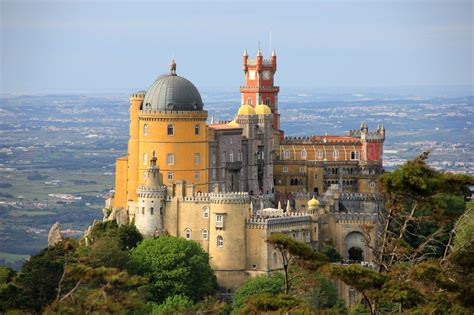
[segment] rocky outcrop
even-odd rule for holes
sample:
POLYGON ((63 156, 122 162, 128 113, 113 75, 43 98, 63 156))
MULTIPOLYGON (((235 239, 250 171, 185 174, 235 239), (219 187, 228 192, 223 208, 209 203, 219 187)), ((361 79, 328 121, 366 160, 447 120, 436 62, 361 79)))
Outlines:
POLYGON ((59 222, 56 222, 51 228, 48 235, 48 247, 53 246, 62 241, 63 241, 64 238, 60 230, 60 226, 59 222))
POLYGON ((110 214, 104 221, 111 221, 115 220, 119 226, 123 225, 128 224, 128 220, 129 220, 127 212, 123 208, 119 207, 121 208, 115 208, 112 210, 110 214))

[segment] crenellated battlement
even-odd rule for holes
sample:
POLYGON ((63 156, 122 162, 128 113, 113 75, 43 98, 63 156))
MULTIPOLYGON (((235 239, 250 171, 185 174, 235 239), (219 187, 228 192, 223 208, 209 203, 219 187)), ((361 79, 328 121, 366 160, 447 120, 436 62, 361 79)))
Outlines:
POLYGON ((142 185, 137 188, 137 196, 140 198, 159 198, 163 199, 167 196, 167 191, 166 186, 163 185, 158 187, 148 187, 144 185, 142 185))
POLYGON ((208 115, 207 111, 183 111, 169 110, 171 111, 164 110, 148 109, 144 109, 139 112, 139 118, 145 120, 149 120, 172 119, 196 119, 203 120, 207 119, 208 115))
POLYGON ((130 101, 140 100, 138 101, 140 101, 144 99, 146 91, 140 91, 135 93, 134 93, 130 95, 130 101))
POLYGON ((334 216, 338 222, 339 223, 352 223, 371 222, 377 222, 378 217, 378 213, 333 213, 334 216))
POLYGON ((268 229, 285 226, 297 224, 311 224, 311 215, 306 213, 296 212, 290 213, 284 213, 283 216, 269 217, 255 216, 245 220, 245 225, 246 223, 247 228, 263 228, 268 229))
POLYGON ((384 201, 384 195, 381 193, 340 193, 339 198, 340 201, 380 201, 380 202, 384 201))
POLYGON ((209 201, 212 203, 233 203, 238 204, 249 203, 250 201, 250 197, 248 193, 249 192, 231 192, 227 193, 213 192, 212 193, 208 193, 209 197, 209 201))

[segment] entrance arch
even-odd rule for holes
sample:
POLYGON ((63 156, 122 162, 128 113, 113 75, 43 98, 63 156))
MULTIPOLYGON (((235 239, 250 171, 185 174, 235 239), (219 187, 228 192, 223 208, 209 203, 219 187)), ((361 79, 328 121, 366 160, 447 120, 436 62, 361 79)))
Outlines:
POLYGON ((364 236, 361 232, 356 231, 348 233, 345 239, 344 243, 345 249, 345 255, 347 259, 355 261, 363 261, 367 260, 368 254, 368 250, 366 240, 364 236))

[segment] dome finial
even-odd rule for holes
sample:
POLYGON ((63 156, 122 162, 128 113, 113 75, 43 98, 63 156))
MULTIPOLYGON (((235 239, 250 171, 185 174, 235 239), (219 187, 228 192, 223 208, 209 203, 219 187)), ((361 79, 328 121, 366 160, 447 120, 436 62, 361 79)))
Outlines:
POLYGON ((176 63, 173 57, 171 64, 170 62, 170 74, 172 75, 176 75, 176 63))

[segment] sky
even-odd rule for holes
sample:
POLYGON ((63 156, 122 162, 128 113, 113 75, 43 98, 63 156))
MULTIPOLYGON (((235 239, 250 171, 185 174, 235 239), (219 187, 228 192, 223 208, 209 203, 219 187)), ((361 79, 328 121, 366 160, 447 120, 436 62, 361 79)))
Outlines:
POLYGON ((276 81, 279 86, 302 88, 351 87, 434 86, 473 85, 473 52, 474 42, 473 1, 450 0, 346 1, 216 1, 212 2, 192 1, 84 1, 0 0, 1 28, 0 38, 1 58, 0 93, 23 93, 99 91, 133 91, 146 89, 158 75, 168 72, 170 60, 176 58, 178 74, 189 79, 199 88, 238 88, 244 81, 241 62, 243 49, 247 49, 251 58, 255 56, 259 43, 265 58, 270 56, 270 47, 275 49, 278 59, 276 81))

